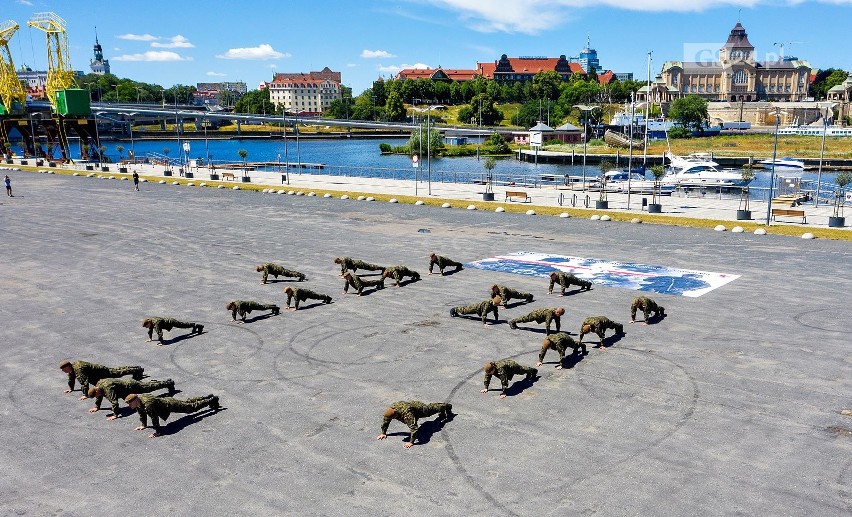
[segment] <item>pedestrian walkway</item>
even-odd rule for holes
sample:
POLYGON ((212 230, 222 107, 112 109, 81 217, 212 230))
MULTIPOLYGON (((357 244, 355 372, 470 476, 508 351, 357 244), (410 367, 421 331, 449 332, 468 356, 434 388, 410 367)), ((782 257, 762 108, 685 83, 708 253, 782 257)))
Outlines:
MULTIPOLYGON (((599 198, 599 192, 561 186, 522 187, 502 186, 494 187, 494 201, 483 202, 484 185, 431 181, 419 181, 368 177, 300 173, 292 171, 285 175, 275 172, 249 171, 250 183, 242 183, 243 170, 238 167, 226 168, 216 167, 215 172, 222 178, 230 173, 236 181, 225 181, 225 185, 266 186, 284 190, 323 191, 391 196, 411 196, 423 199, 437 199, 467 201, 481 209, 494 209, 500 206, 541 207, 588 210, 590 216, 597 211, 594 204, 599 198), (506 199, 506 191, 524 191, 530 199, 529 203, 517 198, 506 199)), ((737 196, 692 190, 688 192, 678 191, 670 196, 662 196, 660 202, 663 212, 655 216, 736 222, 740 200, 737 196)), ((803 228, 828 228, 828 218, 834 213, 831 205, 807 203, 796 208, 805 212, 807 223, 796 217, 782 217, 770 223, 774 226, 799 226, 803 228)), ((608 193, 609 211, 640 217, 647 213, 643 200, 650 204, 652 196, 645 194, 608 193)), ((164 177, 165 166, 152 164, 126 164, 127 176, 135 171, 148 180, 160 179, 186 181, 186 177, 180 177, 178 168, 172 167, 173 177, 164 177)), ((109 171, 87 170, 85 164, 63 164, 62 169, 97 175, 120 175, 116 164, 109 164, 109 171)), ((767 212, 766 201, 751 200, 752 220, 739 223, 765 223, 767 212)), ((204 167, 192 167, 193 180, 197 185, 202 182, 213 183, 209 180, 211 169, 204 167)), ((852 227, 848 226, 844 230, 849 231, 852 227)))

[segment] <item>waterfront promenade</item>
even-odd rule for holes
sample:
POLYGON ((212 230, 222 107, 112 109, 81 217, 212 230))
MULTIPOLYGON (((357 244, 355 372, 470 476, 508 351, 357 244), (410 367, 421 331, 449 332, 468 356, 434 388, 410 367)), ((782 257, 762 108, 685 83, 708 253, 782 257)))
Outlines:
MULTIPOLYGON (((164 176, 165 166, 146 164, 127 165, 128 174, 119 174, 117 165, 111 164, 108 172, 87 170, 84 164, 63 165, 62 170, 85 175, 128 177, 134 170, 147 181, 192 182, 197 186, 202 184, 246 188, 270 188, 287 192, 326 192, 369 195, 414 197, 425 200, 436 199, 468 203, 480 210, 494 210, 499 207, 534 209, 540 207, 570 211, 572 217, 604 213, 594 208, 599 196, 597 191, 584 191, 578 186, 572 188, 565 186, 494 186, 495 202, 483 202, 484 185, 464 183, 391 179, 354 175, 349 176, 300 173, 292 168, 287 176, 289 181, 282 181, 282 173, 249 171, 250 183, 239 182, 243 172, 239 167, 227 168, 215 167, 218 174, 231 173, 237 181, 212 181, 208 180, 210 170, 204 167, 195 167, 188 169, 195 174, 192 180, 179 176, 176 167, 171 178, 164 176), (506 191, 525 191, 531 198, 530 202, 505 199, 506 191)), ((714 189, 694 189, 689 192, 679 191, 661 198, 663 212, 652 217, 677 218, 723 222, 729 231, 736 225, 765 223, 768 203, 758 200, 751 200, 752 221, 737 221, 736 213, 740 203, 739 195, 727 193, 721 195, 714 189)), ((833 214, 833 207, 824 203, 814 206, 811 201, 796 208, 805 211, 807 222, 803 223, 800 218, 786 217, 770 222, 774 226, 800 226, 803 232, 817 228, 828 228, 828 218, 833 214)), ((608 193, 609 212, 632 218, 649 218, 642 200, 651 203, 651 194, 630 194, 608 193)), ((36 170, 49 170, 39 166, 36 170)), ((4 165, 19 168, 20 165, 4 165)))

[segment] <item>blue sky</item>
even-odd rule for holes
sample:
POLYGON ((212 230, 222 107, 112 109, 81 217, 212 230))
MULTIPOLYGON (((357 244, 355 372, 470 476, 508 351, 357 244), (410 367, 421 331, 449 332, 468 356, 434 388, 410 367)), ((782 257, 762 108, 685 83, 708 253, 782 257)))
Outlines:
POLYGON ((589 36, 604 69, 634 73, 639 80, 647 77, 647 52, 653 52, 652 74, 656 74, 665 60, 683 60, 685 54, 706 49, 717 51, 738 19, 745 27, 759 58, 776 58, 784 42, 784 53, 809 60, 813 67, 852 69, 847 26, 852 17, 852 0, 791 1, 751 0, 398 0, 394 1, 288 0, 219 1, 155 0, 2 0, 2 19, 12 19, 22 26, 9 45, 16 65, 46 69, 45 35, 25 24, 35 12, 53 11, 67 21, 72 66, 87 73, 96 31, 115 76, 167 86, 222 81, 245 81, 251 90, 275 72, 306 72, 327 67, 342 73, 343 83, 359 94, 378 77, 391 77, 402 67, 474 68, 477 61, 495 61, 503 52, 512 57, 577 55, 589 36))

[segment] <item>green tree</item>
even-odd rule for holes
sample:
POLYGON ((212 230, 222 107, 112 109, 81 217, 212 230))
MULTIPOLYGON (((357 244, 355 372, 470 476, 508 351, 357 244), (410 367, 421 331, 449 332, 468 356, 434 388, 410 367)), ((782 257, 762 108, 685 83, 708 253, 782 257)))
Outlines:
POLYGON ((493 184, 493 170, 496 165, 496 161, 493 157, 489 156, 483 160, 483 167, 485 168, 487 176, 486 183, 486 193, 492 193, 493 191, 492 182, 493 184))
POLYGON ((246 159, 248 154, 247 150, 243 149, 239 149, 237 152, 239 156, 243 162, 243 176, 246 176, 246 159))
POLYGON ((387 103, 385 107, 385 111, 388 121, 405 121, 407 114, 403 101, 397 92, 391 92, 387 98, 387 103))
POLYGON ((419 129, 412 131, 407 145, 410 153, 420 153, 422 149, 422 154, 426 156, 427 149, 431 149, 433 155, 438 150, 444 149, 445 147, 439 130, 435 128, 431 128, 427 133, 425 126, 422 131, 423 135, 422 148, 420 144, 421 131, 419 129))
POLYGON ((703 133, 703 127, 708 118, 708 101, 696 95, 688 95, 688 96, 677 99, 672 103, 669 112, 669 117, 684 127, 698 131, 703 133))
POLYGON ((500 134, 495 132, 490 135, 483 143, 482 149, 487 153, 492 154, 506 154, 510 152, 510 149, 507 142, 500 134))
POLYGON ((561 76, 555 71, 538 72, 533 78, 532 82, 533 86, 533 91, 537 99, 546 99, 555 100, 559 98, 563 84, 561 76))
MULTIPOLYGON (((373 82, 372 88, 372 92, 375 97, 377 105, 385 105, 387 101, 387 98, 390 92, 386 92, 385 85, 385 80, 380 79, 373 82)), ((351 89, 350 91, 350 98, 351 96, 351 89)))
POLYGON ((846 72, 840 69, 828 68, 817 73, 809 89, 809 94, 816 99, 825 99, 830 88, 843 82, 849 76, 846 72))
POLYGON ((123 145, 117 145, 116 148, 116 150, 119 154, 119 161, 123 161, 123 153, 124 149, 125 149, 123 145))
POLYGON ((494 104, 494 100, 486 93, 482 93, 475 96, 471 101, 469 105, 461 109, 458 114, 458 121, 462 123, 468 123, 476 125, 480 124, 488 126, 495 125, 502 121, 504 116, 502 112, 497 109, 494 104))
POLYGON ((241 96, 234 107, 234 111, 238 113, 257 114, 273 114, 281 111, 270 102, 270 93, 268 88, 259 90, 252 90, 241 96))

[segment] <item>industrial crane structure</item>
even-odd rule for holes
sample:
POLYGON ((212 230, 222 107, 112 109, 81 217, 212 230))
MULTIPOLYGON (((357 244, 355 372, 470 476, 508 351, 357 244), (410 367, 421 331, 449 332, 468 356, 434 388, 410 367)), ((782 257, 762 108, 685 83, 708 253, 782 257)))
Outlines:
POLYGON ((19 28, 18 24, 11 20, 0 23, 0 97, 2 97, 2 105, 0 105, 0 115, 16 113, 20 113, 24 111, 26 99, 26 93, 16 71, 10 50, 8 45, 11 38, 19 28))

